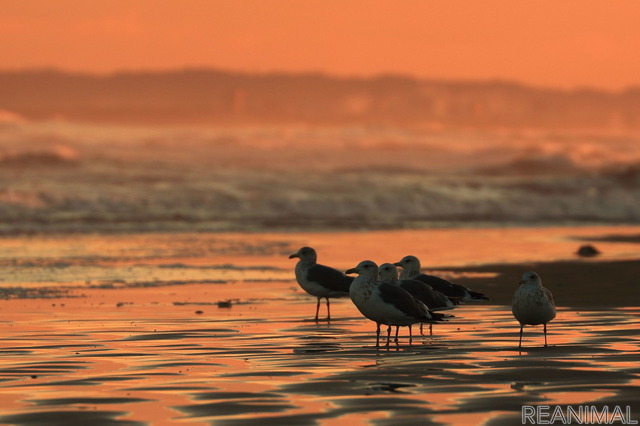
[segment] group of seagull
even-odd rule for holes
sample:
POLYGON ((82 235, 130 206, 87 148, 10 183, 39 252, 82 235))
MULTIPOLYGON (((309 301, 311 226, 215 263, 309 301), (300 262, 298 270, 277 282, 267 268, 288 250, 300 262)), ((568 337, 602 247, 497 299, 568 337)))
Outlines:
MULTIPOLYGON (((398 332, 400 327, 408 327, 410 343, 412 339, 412 324, 420 323, 421 333, 423 323, 429 323, 431 333, 433 323, 443 321, 454 316, 440 313, 439 311, 451 310, 459 304, 474 301, 488 300, 488 297, 481 293, 439 277, 422 273, 419 259, 412 255, 405 256, 397 263, 384 263, 379 266, 371 260, 363 260, 355 267, 342 272, 336 269, 317 263, 317 253, 313 248, 304 246, 288 258, 299 258, 295 268, 296 280, 304 291, 317 298, 315 321, 318 321, 321 299, 326 299, 327 309, 327 320, 331 320, 329 299, 348 296, 363 316, 376 323, 376 346, 380 345, 380 328, 383 324, 387 326, 387 337, 386 346, 390 345, 392 327, 396 327, 394 342, 398 343, 398 332), (356 278, 347 274, 357 274, 356 278), (402 268, 398 275, 398 267, 402 268)), ((542 286, 540 278, 535 272, 526 272, 520 281, 520 286, 514 295, 512 305, 512 312, 520 324, 520 334, 519 349, 522 344, 523 326, 544 324, 545 348, 547 344, 547 325, 556 315, 555 306, 551 292, 542 286)))

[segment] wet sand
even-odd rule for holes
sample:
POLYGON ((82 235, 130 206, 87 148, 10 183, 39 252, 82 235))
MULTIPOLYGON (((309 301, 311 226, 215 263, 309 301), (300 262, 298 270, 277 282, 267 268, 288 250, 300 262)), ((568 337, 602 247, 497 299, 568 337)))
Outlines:
POLYGON ((45 424, 284 424, 519 424, 521 405, 631 405, 634 419, 640 418, 638 401, 640 394, 640 307, 631 294, 619 299, 615 292, 628 292, 637 280, 640 248, 635 241, 612 242, 602 237, 640 235, 639 228, 560 228, 540 230, 447 230, 356 233, 88 236, 11 237, 0 240, 5 300, 0 301, 0 360, 0 423, 22 425, 45 424), (490 303, 459 306, 448 323, 435 325, 433 336, 416 334, 410 344, 405 329, 398 344, 375 348, 375 325, 361 317, 348 299, 333 300, 331 323, 311 321, 316 303, 292 281, 293 262, 284 256, 305 243, 317 246, 321 261, 345 269, 361 256, 393 260, 411 248, 414 254, 432 259, 433 267, 473 287, 490 291, 490 303), (503 301, 511 297, 522 268, 539 270, 545 283, 555 294, 560 313, 549 327, 549 347, 544 349, 541 327, 526 327, 522 351, 517 350, 518 326, 503 301), (584 236, 594 240, 604 255, 595 259, 576 259, 573 252, 584 236), (484 251, 477 248, 481 241, 492 241, 484 251), (613 307, 611 298, 628 302, 613 307), (532 240, 540 250, 529 250, 532 240))

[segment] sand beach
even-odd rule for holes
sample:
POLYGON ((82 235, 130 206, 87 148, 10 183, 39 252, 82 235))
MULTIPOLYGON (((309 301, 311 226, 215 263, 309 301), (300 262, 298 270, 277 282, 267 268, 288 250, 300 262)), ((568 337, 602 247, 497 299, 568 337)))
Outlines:
POLYGON ((8 236, 0 239, 0 261, 3 266, 1 311, 0 423, 16 425, 55 424, 92 424, 97 425, 240 424, 519 424, 523 405, 629 406, 635 419, 639 419, 640 359, 638 331, 640 324, 636 275, 640 268, 639 227, 592 227, 441 229, 413 231, 147 234, 103 235, 97 234, 8 236), (397 344, 375 348, 375 325, 359 315, 349 298, 332 301, 332 322, 313 322, 315 301, 296 285, 290 255, 302 245, 315 245, 321 261, 346 270, 363 258, 396 261, 409 250, 425 259, 424 268, 491 295, 489 303, 459 305, 450 321, 434 326, 433 335, 416 335, 410 344, 405 330, 397 344), (556 297, 558 316, 549 326, 549 347, 544 349, 541 327, 526 327, 522 351, 517 350, 518 327, 508 306, 519 277, 524 270, 536 270, 556 297), (575 256, 575 249, 587 239, 603 251, 599 257, 585 259, 575 256))

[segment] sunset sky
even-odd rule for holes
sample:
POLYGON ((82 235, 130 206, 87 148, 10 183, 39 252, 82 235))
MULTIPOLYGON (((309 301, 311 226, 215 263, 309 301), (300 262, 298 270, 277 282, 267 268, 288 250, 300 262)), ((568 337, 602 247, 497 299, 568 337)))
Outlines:
POLYGON ((541 0, 522 2, 510 0, 456 0, 440 1, 418 0, 140 0, 3 0, 0 18, 0 69, 51 68, 75 71, 104 73, 125 70, 161 70, 191 67, 211 67, 252 72, 320 72, 343 76, 368 76, 385 73, 395 73, 428 78, 465 80, 490 79, 510 80, 541 86, 572 88, 583 86, 616 90, 640 84, 640 2, 633 0, 590 1, 578 0, 541 0))

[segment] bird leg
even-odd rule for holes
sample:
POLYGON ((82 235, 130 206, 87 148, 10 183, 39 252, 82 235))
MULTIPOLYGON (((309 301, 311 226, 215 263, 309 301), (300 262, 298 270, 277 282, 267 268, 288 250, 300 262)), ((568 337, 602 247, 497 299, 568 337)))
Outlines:
POLYGON ((330 302, 328 297, 326 297, 327 311, 327 321, 329 321, 331 320, 330 313, 330 302))
POLYGON ((321 299, 319 296, 317 299, 317 304, 315 317, 315 321, 318 322, 319 306, 320 308, 321 299))
POLYGON ((398 338, 399 326, 396 326, 395 338, 395 342, 398 343, 398 338))
POLYGON ((380 323, 376 323, 377 326, 376 331, 376 347, 379 347, 380 328, 380 323))
POLYGON ((432 325, 434 324, 430 323, 429 329, 430 335, 431 337, 433 334, 432 329, 432 325))
POLYGON ((412 325, 410 325, 408 326, 409 332, 409 342, 411 345, 412 341, 412 325))
POLYGON ((390 346, 390 342, 391 328, 393 327, 389 326, 388 325, 387 332, 387 341, 386 346, 388 347, 390 346))
POLYGON ((547 325, 545 322, 544 327, 544 341, 545 339, 544 347, 548 347, 547 342, 547 325))
POLYGON ((423 330, 423 323, 420 323, 420 331, 421 335, 424 335, 423 330))
POLYGON ((519 344, 519 348, 521 348, 521 345, 523 333, 523 324, 521 324, 520 327, 520 335, 519 344))

